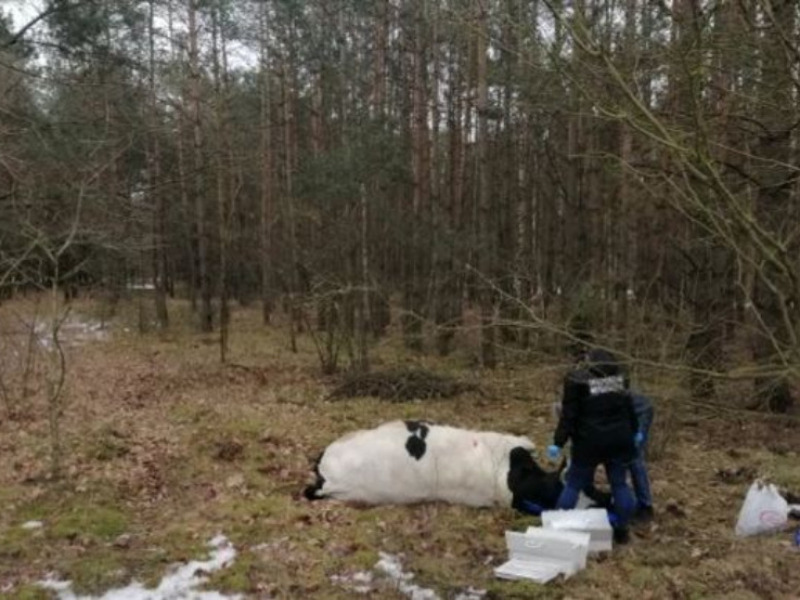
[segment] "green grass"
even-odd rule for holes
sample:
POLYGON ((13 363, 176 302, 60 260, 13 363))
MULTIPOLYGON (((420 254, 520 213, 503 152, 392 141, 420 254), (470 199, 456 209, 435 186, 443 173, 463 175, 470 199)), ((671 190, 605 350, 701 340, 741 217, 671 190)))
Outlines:
POLYGON ((262 561, 250 552, 239 552, 233 564, 212 574, 204 587, 213 590, 218 590, 224 593, 233 593, 245 594, 255 591, 256 577, 257 571, 263 567, 262 561))
POLYGON ((91 459, 103 462, 112 460, 126 456, 130 452, 129 441, 113 428, 107 425, 91 434, 86 441, 85 446, 85 453, 91 459))
POLYGON ((126 566, 128 561, 119 550, 106 550, 105 552, 93 554, 91 558, 71 561, 69 565, 65 565, 64 570, 67 579, 72 580, 73 590, 79 594, 85 594, 89 593, 96 594, 108 589, 127 586, 131 577, 131 573, 126 566))
POLYGON ((6 600, 49 600, 53 597, 50 592, 35 584, 23 584, 15 588, 12 592, 4 593, 0 591, 0 599, 6 600))
POLYGON ((631 584, 637 588, 651 590, 658 585, 659 579, 659 572, 657 568, 646 566, 638 566, 631 569, 628 579, 631 584))
MULTIPOLYGON (((126 583, 130 576, 126 551, 113 547, 111 543, 130 528, 131 516, 114 504, 107 489, 97 495, 91 492, 77 493, 68 485, 53 485, 37 499, 22 504, 14 511, 12 519, 13 524, 0 533, 0 562, 6 564, 15 561, 30 565, 49 565, 45 570, 59 573, 61 577, 73 581, 74 589, 81 593, 97 592, 126 583), (21 524, 32 520, 43 521, 43 527, 31 530, 22 529, 21 524)), ((36 594, 37 588, 29 587, 26 594, 36 594)))
POLYGON ((787 456, 779 456, 775 458, 772 470, 772 480, 778 485, 789 489, 796 493, 800 493, 800 468, 798 467, 800 460, 796 455, 791 457, 787 456))
POLYGON ((41 530, 27 530, 22 528, 19 523, 6 528, 0 532, 0 564, 11 564, 15 561, 25 562, 34 560, 46 542, 41 530))
POLYGON ((49 534, 57 538, 72 540, 79 537, 100 542, 108 542, 112 541, 126 531, 128 526, 128 517, 120 511, 114 508, 89 504, 78 503, 66 512, 57 516, 52 525, 48 530, 49 534))
POLYGON ((548 600, 563 599, 565 596, 565 590, 562 585, 556 582, 551 582, 545 585, 526 581, 507 581, 491 580, 485 588, 490 598, 501 598, 504 600, 548 600))

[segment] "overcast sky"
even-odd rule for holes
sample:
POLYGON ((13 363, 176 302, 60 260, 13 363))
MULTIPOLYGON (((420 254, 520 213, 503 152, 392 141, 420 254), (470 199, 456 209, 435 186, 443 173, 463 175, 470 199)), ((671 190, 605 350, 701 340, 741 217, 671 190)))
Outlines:
MULTIPOLYGON (((13 20, 12 31, 15 32, 38 16, 44 9, 46 0, 0 0, 0 9, 5 13, 11 13, 13 20)), ((229 64, 231 68, 254 68, 258 62, 257 52, 238 41, 231 41, 228 46, 229 58, 229 64)), ((46 29, 46 21, 38 22, 30 31, 26 32, 26 39, 34 39, 46 29)), ((166 19, 156 14, 156 27, 166 31, 167 26, 166 19)), ((175 22, 176 29, 180 27, 180 19, 175 22)), ((205 43, 201 42, 201 48, 205 43)))
POLYGON ((10 12, 13 18, 13 24, 15 31, 34 18, 40 13, 44 4, 44 0, 3 0, 2 5, 3 12, 10 12))

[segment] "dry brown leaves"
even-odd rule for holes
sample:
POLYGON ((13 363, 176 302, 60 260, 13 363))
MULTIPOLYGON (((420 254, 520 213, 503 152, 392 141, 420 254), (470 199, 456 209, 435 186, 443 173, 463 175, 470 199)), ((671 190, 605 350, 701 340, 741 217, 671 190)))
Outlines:
MULTIPOLYGON (((363 569, 349 562, 371 551, 405 552, 421 583, 491 585, 491 567, 504 559, 503 530, 524 526, 510 511, 480 511, 447 505, 365 508, 301 500, 300 493, 311 474, 311 461, 332 441, 347 431, 398 418, 422 418, 478 429, 525 432, 543 447, 552 433, 550 402, 559 392, 552 370, 501 371, 487 376, 486 389, 503 390, 496 398, 465 397, 424 405, 355 400, 324 403, 328 382, 318 375, 311 345, 295 356, 287 352, 285 340, 273 331, 263 334, 240 314, 232 339, 233 365, 219 365, 216 346, 196 342, 190 334, 166 339, 129 335, 69 349, 69 374, 64 421, 68 470, 76 499, 107 489, 126 509, 139 529, 129 547, 147 546, 154 535, 178 524, 185 535, 240 528, 240 535, 260 540, 247 546, 259 561, 250 576, 253 596, 333 595, 341 593, 328 584, 332 569, 344 572, 363 569)), ((577 598, 702 597, 742 589, 764 598, 790 598, 800 587, 796 550, 782 544, 788 536, 743 541, 732 536, 735 519, 751 478, 765 474, 789 475, 794 453, 800 452, 800 435, 777 422, 694 418, 691 427, 676 420, 664 457, 650 465, 658 517, 652 526, 638 529, 632 546, 598 560, 582 575, 563 584, 556 594, 577 598)), ((45 480, 47 427, 41 405, 34 397, 29 420, 0 421, 0 487, 10 508, 0 518, 0 529, 10 527, 14 511, 47 494, 51 485, 45 480)), ((14 573, 30 572, 30 563, 11 565, 14 573)), ((85 548, 86 561, 98 558, 85 548)))

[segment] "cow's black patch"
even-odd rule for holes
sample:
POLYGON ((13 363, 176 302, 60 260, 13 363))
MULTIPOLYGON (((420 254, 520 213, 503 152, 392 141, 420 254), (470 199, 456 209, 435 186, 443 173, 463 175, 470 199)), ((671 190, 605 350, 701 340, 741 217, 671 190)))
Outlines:
POLYGON ((411 434, 407 440, 405 447, 411 457, 420 460, 424 455, 426 451, 426 444, 425 440, 429 432, 429 427, 427 423, 422 421, 409 421, 404 421, 407 429, 411 434))
POLYGON ((418 436, 412 435, 407 440, 405 447, 410 456, 419 461, 424 455, 426 451, 426 442, 418 436))
POLYGON ((416 421, 407 420, 405 423, 407 429, 410 433, 418 435, 421 439, 425 439, 429 431, 429 423, 422 421, 416 421))
POLYGON ((320 473, 319 467, 324 451, 317 458, 314 462, 313 469, 316 476, 316 479, 314 483, 306 487, 304 491, 304 496, 309 500, 316 500, 324 497, 318 494, 324 485, 326 480, 320 473))

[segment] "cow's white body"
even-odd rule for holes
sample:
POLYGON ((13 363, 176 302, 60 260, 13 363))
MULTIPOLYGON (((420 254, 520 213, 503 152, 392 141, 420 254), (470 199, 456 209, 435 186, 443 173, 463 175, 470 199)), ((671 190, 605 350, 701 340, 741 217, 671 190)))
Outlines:
POLYGON ((492 432, 480 432, 426 423, 425 452, 417 459, 405 448, 409 437, 413 435, 405 421, 393 421, 372 429, 353 432, 330 444, 320 458, 317 472, 325 480, 314 496, 375 504, 388 503, 409 503, 438 500, 475 506, 511 505, 512 494, 508 487, 509 455, 512 448, 521 446, 532 451, 534 445, 529 438, 492 432))

